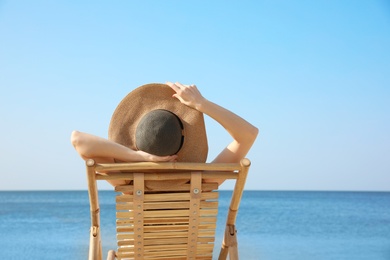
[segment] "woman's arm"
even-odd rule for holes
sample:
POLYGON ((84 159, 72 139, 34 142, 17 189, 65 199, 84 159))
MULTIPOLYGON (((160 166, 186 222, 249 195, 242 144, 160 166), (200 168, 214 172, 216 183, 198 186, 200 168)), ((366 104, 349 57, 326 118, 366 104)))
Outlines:
POLYGON ((141 151, 135 151, 129 148, 122 145, 106 139, 86 133, 81 132, 77 131, 73 131, 71 135, 71 142, 80 156, 84 159, 94 159, 99 162, 113 162, 116 160, 125 162, 146 161, 175 161, 177 157, 176 155, 168 156, 163 156, 163 157, 154 155, 141 151))
POLYGON ((179 99, 182 103, 195 109, 211 117, 223 126, 232 137, 233 140, 212 162, 227 163, 233 163, 238 162, 246 156, 254 142, 258 134, 258 129, 242 118, 230 111, 204 98, 194 84, 190 86, 179 83, 175 83, 167 82, 168 85, 177 93, 172 96, 179 99))
MULTIPOLYGON (((114 163, 117 161, 129 162, 142 161, 175 161, 177 157, 176 155, 170 156, 166 156, 162 157, 153 155, 142 151, 136 151, 114 142, 103 138, 86 133, 81 132, 77 131, 73 131, 71 135, 71 142, 74 147, 79 154, 84 160, 89 159, 94 159, 98 163, 114 163)), ((126 181, 120 180, 107 180, 111 185, 115 186, 127 184, 126 181)))

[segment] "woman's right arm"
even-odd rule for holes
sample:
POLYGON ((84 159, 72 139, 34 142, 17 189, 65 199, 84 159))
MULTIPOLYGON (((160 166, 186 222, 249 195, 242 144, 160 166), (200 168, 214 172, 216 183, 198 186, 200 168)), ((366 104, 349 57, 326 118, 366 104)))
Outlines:
POLYGON ((83 159, 94 159, 100 162, 115 162, 115 160, 126 162, 151 161, 175 161, 177 157, 176 155, 168 156, 158 156, 154 155, 141 151, 135 151, 129 148, 115 142, 111 141, 107 139, 96 136, 90 134, 77 131, 73 131, 71 135, 71 142, 74 147, 79 154, 83 159))

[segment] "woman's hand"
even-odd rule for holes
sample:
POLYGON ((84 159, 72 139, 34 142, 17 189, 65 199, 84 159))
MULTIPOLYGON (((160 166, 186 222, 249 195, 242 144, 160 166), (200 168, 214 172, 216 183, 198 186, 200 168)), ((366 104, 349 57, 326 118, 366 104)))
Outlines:
POLYGON ((173 89, 177 93, 172 96, 176 98, 180 101, 180 102, 186 105, 199 111, 201 110, 202 105, 205 101, 205 99, 201 94, 195 85, 184 85, 180 83, 176 82, 176 83, 169 82, 165 83, 173 89))

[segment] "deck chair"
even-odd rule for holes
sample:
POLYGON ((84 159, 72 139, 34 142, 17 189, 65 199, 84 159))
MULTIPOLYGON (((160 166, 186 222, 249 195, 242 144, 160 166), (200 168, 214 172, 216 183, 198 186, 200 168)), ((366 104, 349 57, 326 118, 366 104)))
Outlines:
POLYGON ((86 161, 91 217, 89 260, 102 260, 102 248, 101 244, 99 206, 97 181, 104 180, 126 180, 129 184, 115 187, 118 193, 116 197, 116 210, 117 250, 110 250, 106 259, 212 259, 218 207, 218 183, 203 183, 203 178, 234 179, 235 184, 226 221, 226 228, 220 253, 218 259, 226 259, 229 254, 229 259, 238 259, 238 254, 235 221, 250 164, 249 159, 244 159, 239 163, 172 163, 168 162, 160 163, 142 162, 134 163, 97 164, 91 159, 86 161))

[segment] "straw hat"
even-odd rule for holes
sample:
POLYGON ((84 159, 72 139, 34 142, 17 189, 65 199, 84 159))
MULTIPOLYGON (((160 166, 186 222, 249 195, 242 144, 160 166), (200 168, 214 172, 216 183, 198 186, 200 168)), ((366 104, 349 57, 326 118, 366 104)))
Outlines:
POLYGON ((203 115, 202 113, 183 104, 177 99, 171 96, 176 93, 166 84, 152 83, 138 87, 127 95, 119 104, 113 114, 109 127, 108 135, 109 139, 130 148, 134 150, 142 150, 157 155, 164 155, 177 154, 179 162, 205 162, 207 157, 208 149, 206 133, 203 115), (155 132, 164 127, 155 127, 155 125, 164 125, 163 118, 167 118, 169 126, 161 136, 155 132))

